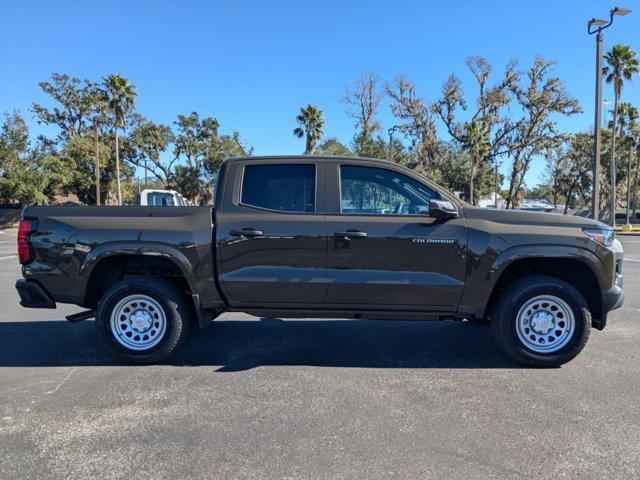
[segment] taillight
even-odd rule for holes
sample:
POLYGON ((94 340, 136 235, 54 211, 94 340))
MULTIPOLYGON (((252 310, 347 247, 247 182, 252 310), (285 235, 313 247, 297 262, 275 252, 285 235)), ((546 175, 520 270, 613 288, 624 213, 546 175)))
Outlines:
POLYGON ((37 230, 38 221, 34 219, 20 219, 17 238, 18 254, 20 264, 27 264, 33 261, 34 251, 29 239, 30 235, 37 230))

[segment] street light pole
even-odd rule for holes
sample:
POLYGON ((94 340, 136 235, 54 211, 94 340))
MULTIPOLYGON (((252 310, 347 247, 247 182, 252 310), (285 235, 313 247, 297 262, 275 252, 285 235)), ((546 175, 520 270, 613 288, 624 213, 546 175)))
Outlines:
MULTIPOLYGON (((597 220, 599 216, 600 171, 601 143, 601 116, 602 94, 602 50, 603 38, 602 31, 612 24, 614 15, 626 15, 631 11, 623 8, 616 7, 610 11, 610 17, 609 21, 593 18, 588 21, 588 35, 596 34, 596 61, 595 104, 594 127, 593 176, 592 201, 592 217, 597 220)), ((615 160, 614 153, 612 150, 611 155, 612 160, 611 169, 611 182, 612 186, 611 195, 611 224, 615 225, 615 160)), ((614 111, 614 124, 613 133, 615 138, 615 108, 614 111)))

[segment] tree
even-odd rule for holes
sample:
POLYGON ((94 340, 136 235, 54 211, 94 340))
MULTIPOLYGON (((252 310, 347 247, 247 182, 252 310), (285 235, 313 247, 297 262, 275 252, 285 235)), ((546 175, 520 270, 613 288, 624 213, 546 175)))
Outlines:
POLYGON ((241 137, 239 132, 234 130, 231 135, 219 135, 205 156, 203 166, 206 174, 214 184, 217 178, 217 174, 221 164, 226 158, 252 155, 254 150, 253 146, 248 145, 241 137))
POLYGON ((491 146, 489 140, 489 131, 488 126, 479 120, 475 120, 464 125, 464 130, 461 137, 462 141, 463 149, 469 153, 471 164, 471 168, 469 186, 469 198, 472 205, 475 201, 474 192, 474 185, 477 168, 479 163, 490 155, 491 151, 491 146))
MULTIPOLYGON (((205 117, 201 119, 197 111, 187 115, 178 115, 178 120, 174 123, 176 127, 174 147, 173 151, 174 157, 185 161, 189 170, 180 169, 182 179, 186 177, 197 180, 198 195, 203 202, 207 201, 217 178, 217 172, 222 161, 227 157, 252 155, 253 147, 246 144, 237 131, 233 131, 231 135, 219 135, 219 121, 213 117, 205 117), (194 176, 193 171, 198 171, 198 176, 194 176)), ((176 166, 176 175, 178 175, 178 170, 176 166)))
POLYGON ((318 155, 335 156, 353 156, 354 152, 347 147, 334 137, 332 137, 327 139, 323 142, 318 145, 316 151, 318 155))
MULTIPOLYGON (((618 121, 621 137, 624 133, 626 136, 626 140, 629 146, 629 156, 627 160, 626 177, 627 190, 626 191, 626 223, 630 224, 631 194, 631 167, 633 160, 633 153, 638 147, 638 141, 640 134, 639 114, 638 109, 629 103, 624 102, 619 105, 619 114, 618 121)), ((634 210, 635 208, 635 188, 637 188, 637 164, 636 166, 636 180, 634 183, 634 210)))
POLYGON ((200 172, 197 167, 189 165, 176 165, 174 173, 173 185, 175 189, 188 199, 196 199, 197 195, 201 195, 200 172))
POLYGON ((494 159, 504 154, 507 141, 515 126, 506 115, 505 111, 511 102, 510 93, 519 80, 515 62, 510 62, 506 65, 503 76, 499 82, 493 86, 488 85, 493 69, 490 63, 482 57, 476 56, 466 58, 466 64, 477 84, 478 92, 474 110, 469 120, 464 121, 457 119, 459 110, 467 110, 467 103, 464 98, 462 83, 457 76, 451 75, 442 87, 442 96, 434 105, 433 109, 443 122, 450 136, 469 153, 471 164, 469 183, 469 202, 473 204, 475 200, 474 190, 475 176, 479 164, 484 161, 494 159))
POLYGON ((569 208, 574 207, 581 203, 587 203, 590 197, 591 179, 593 135, 589 133, 579 133, 566 138, 562 143, 556 146, 547 157, 546 179, 552 202, 556 207, 560 200, 565 204, 563 213, 567 214, 569 208))
MULTIPOLYGON (((66 193, 71 192, 77 194, 81 202, 90 203, 95 202, 95 132, 92 118, 98 115, 104 115, 108 110, 106 94, 99 85, 88 80, 82 80, 65 74, 53 73, 50 81, 40 82, 40 87, 55 103, 50 107, 35 103, 31 107, 38 123, 58 127, 58 133, 54 139, 43 139, 43 143, 47 145, 48 154, 57 157, 64 165, 68 173, 68 184, 58 186, 66 193)), ((105 126, 100 124, 98 128, 99 138, 99 151, 102 167, 100 171, 101 190, 103 198, 107 197, 108 188, 115 176, 115 165, 112 147, 105 139, 105 126)), ((124 167, 123 176, 130 175, 130 169, 124 167)))
POLYGON ((39 83, 40 88, 52 98, 58 105, 50 109, 36 103, 32 104, 32 110, 39 124, 55 125, 60 129, 59 140, 63 142, 85 134, 92 129, 92 117, 98 113, 105 113, 107 107, 105 93, 98 84, 88 80, 84 80, 64 74, 53 73, 50 81, 44 81, 39 83))
POLYGON ((67 176, 69 172, 55 156, 51 155, 48 143, 40 138, 34 148, 30 148, 28 128, 21 114, 16 111, 10 114, 6 112, 0 131, 0 204, 35 204, 46 203, 60 191, 60 186, 67 182, 67 176))
POLYGON ((119 141, 118 138, 118 128, 125 128, 127 115, 131 113, 135 106, 136 90, 134 85, 130 83, 128 79, 116 74, 112 74, 103 79, 103 83, 107 96, 109 109, 113 115, 113 123, 115 142, 115 154, 118 204, 122 205, 122 196, 120 172, 119 141))
POLYGON ((142 120, 134 129, 131 134, 131 141, 133 154, 129 159, 133 164, 144 169, 145 173, 145 179, 144 184, 147 188, 147 171, 151 172, 162 184, 164 188, 168 188, 171 184, 174 178, 173 167, 178 158, 174 156, 167 162, 161 161, 161 153, 165 151, 174 138, 170 126, 159 124, 146 120, 142 120))
MULTIPOLYGON (((410 164, 406 165, 458 195, 468 191, 471 166, 470 153, 466 151, 456 142, 447 142, 441 141, 438 146, 438 154, 428 168, 410 164)), ((475 179, 474 195, 478 198, 489 197, 493 191, 494 173, 491 165, 485 162, 478 164, 475 179)), ((503 180, 501 175, 499 181, 503 180)), ((404 163, 401 159, 399 163, 404 163)))
POLYGON ((341 101, 347 106, 346 111, 347 115, 355 120, 355 126, 357 130, 354 139, 354 149, 357 155, 362 156, 374 156, 374 134, 380 131, 380 124, 375 118, 378 111, 379 105, 383 97, 382 93, 378 90, 379 78, 375 73, 363 73, 356 80, 353 85, 345 87, 345 91, 341 101))
POLYGON ((507 208, 517 208, 522 200, 522 191, 524 183, 524 178, 528 170, 532 159, 543 154, 563 140, 562 136, 557 133, 555 122, 552 118, 553 113, 568 116, 582 112, 578 101, 567 93, 563 83, 558 77, 550 76, 555 64, 538 57, 526 75, 528 81, 523 86, 519 83, 511 87, 514 96, 523 113, 522 117, 515 122, 505 150, 512 158, 512 167, 509 182, 509 188, 505 199, 507 208))
POLYGON ((436 157, 437 153, 438 142, 435 123, 433 117, 431 105, 425 104, 424 100, 417 96, 414 84, 401 75, 394 80, 393 84, 386 84, 385 89, 392 102, 390 107, 393 116, 402 123, 391 127, 390 132, 398 131, 410 142, 409 151, 414 166, 419 166, 424 169, 428 168, 436 157))
POLYGON ((295 118, 299 126, 292 131, 297 138, 306 138, 304 155, 310 155, 314 152, 317 142, 321 140, 324 135, 323 129, 325 124, 323 112, 316 106, 310 104, 305 107, 300 109, 300 114, 295 118))
POLYGON ((621 96, 623 86, 625 81, 631 81, 634 74, 639 72, 640 64, 635 52, 627 45, 615 44, 610 51, 604 54, 604 59, 607 65, 603 67, 603 74, 607 83, 613 83, 614 89, 613 127, 611 143, 612 183, 614 185, 612 199, 612 215, 611 224, 615 225, 615 198, 616 166, 615 162, 616 156, 616 134, 615 127, 617 123, 618 106, 621 96))

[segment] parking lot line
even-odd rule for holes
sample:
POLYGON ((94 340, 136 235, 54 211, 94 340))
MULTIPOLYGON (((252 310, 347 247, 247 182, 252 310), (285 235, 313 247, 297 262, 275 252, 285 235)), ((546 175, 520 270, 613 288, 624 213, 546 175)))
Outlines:
POLYGON ((15 257, 16 255, 17 254, 12 254, 12 255, 0 257, 0 260, 2 260, 15 257))

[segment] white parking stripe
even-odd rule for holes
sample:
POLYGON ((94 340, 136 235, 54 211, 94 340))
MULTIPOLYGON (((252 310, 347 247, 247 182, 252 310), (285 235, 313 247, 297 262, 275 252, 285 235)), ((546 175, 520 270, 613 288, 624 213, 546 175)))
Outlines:
POLYGON ((11 255, 2 257, 0 257, 0 260, 2 260, 10 258, 14 258, 17 254, 15 254, 11 255))

